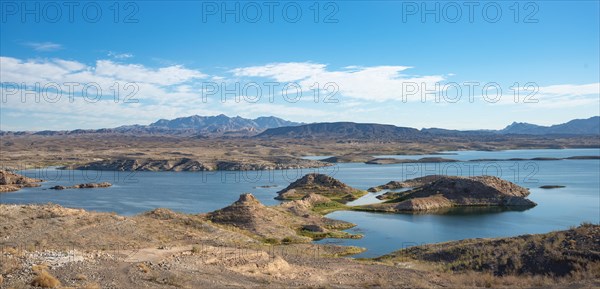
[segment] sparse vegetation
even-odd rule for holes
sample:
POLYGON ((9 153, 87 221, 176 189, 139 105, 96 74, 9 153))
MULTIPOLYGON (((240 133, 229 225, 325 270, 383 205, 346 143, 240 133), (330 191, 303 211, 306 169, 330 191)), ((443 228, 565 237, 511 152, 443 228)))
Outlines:
POLYGON ((265 238, 263 242, 267 244, 276 245, 281 243, 280 240, 279 240, 275 238, 265 238))
POLYGON ((79 281, 83 281, 87 280, 87 276, 82 274, 77 274, 74 279, 79 281))
POLYGON ((395 252, 377 259, 382 261, 401 260, 418 260, 438 264, 441 271, 454 272, 464 272, 473 271, 482 272, 496 276, 523 275, 553 276, 557 277, 574 276, 591 276, 597 279, 600 275, 600 225, 583 224, 579 227, 569 230, 537 235, 526 235, 517 237, 485 240, 475 239, 413 247, 395 252))
POLYGON ((598 147, 598 137, 590 136, 549 138, 530 136, 514 136, 510 138, 499 137, 491 139, 471 139, 467 140, 463 137, 446 137, 430 139, 408 140, 392 140, 385 142, 374 140, 366 140, 339 142, 334 139, 302 140, 296 139, 271 139, 266 146, 264 140, 251 138, 238 139, 177 137, 145 135, 106 135, 82 134, 66 137, 62 135, 52 136, 39 136, 35 135, 13 136, 8 135, 2 136, 4 143, 10 142, 11 146, 3 146, 0 161, 6 167, 28 168, 69 165, 85 163, 92 159, 113 159, 125 156, 138 157, 142 156, 149 159, 181 159, 182 155, 204 164, 211 164, 220 161, 237 161, 242 159, 255 161, 259 163, 265 160, 273 162, 273 154, 301 157, 307 155, 326 155, 337 154, 339 162, 356 161, 368 161, 373 155, 424 154, 454 150, 493 150, 568 147, 598 147), (112 144, 112 150, 89 150, 90 147, 104 147, 108 141, 112 144), (358 156, 353 158, 345 159, 346 155, 358 156))
POLYGON ((313 206, 312 210, 320 214, 325 215, 335 211, 344 210, 349 210, 353 208, 349 206, 347 206, 337 201, 330 201, 332 202, 320 203, 319 203, 313 206))
POLYGON ((191 250, 191 251, 193 254, 197 254, 201 253, 202 250, 200 246, 194 245, 191 250))
POLYGON ((102 287, 97 283, 89 283, 85 284, 82 288, 83 289, 101 289, 102 287))
POLYGON ((10 274, 16 271, 21 269, 21 265, 18 259, 12 256, 0 256, 2 262, 0 262, 0 275, 5 274, 10 274))
POLYGON ((131 283, 119 283, 129 279, 133 282, 152 282, 149 287, 168 288, 201 288, 226 287, 232 284, 247 284, 270 288, 279 288, 288 286, 327 287, 327 279, 320 279, 332 272, 353 272, 332 276, 341 287, 379 287, 400 288, 408 284, 414 288, 445 287, 449 288, 476 287, 511 288, 546 287, 562 288, 567 286, 594 287, 600 279, 600 259, 598 255, 599 226, 587 223, 568 231, 511 238, 466 240, 411 248, 376 259, 337 258, 363 252, 364 248, 304 243, 298 243, 298 238, 311 239, 323 237, 352 237, 348 233, 332 231, 347 228, 353 224, 333 221, 320 224, 306 223, 312 215, 311 204, 332 202, 324 198, 307 197, 301 201, 294 201, 276 210, 283 215, 299 213, 305 225, 296 228, 282 239, 261 237, 241 228, 211 223, 201 216, 171 213, 167 219, 151 214, 143 214, 132 217, 123 217, 102 213, 90 213, 48 205, 40 206, 0 205, 1 211, 13 221, 26 223, 27 227, 0 228, 14 238, 11 242, 20 243, 20 237, 32 244, 44 244, 45 251, 62 244, 76 244, 95 257, 77 264, 75 272, 70 265, 52 267, 41 261, 28 268, 21 268, 22 262, 31 252, 7 249, 3 255, 1 267, 11 272, 0 274, 4 279, 3 288, 61 287, 59 279, 65 278, 73 288, 100 288, 107 276, 116 281, 102 285, 129 288, 131 283), (93 245, 102 238, 108 238, 115 243, 130 246, 131 250, 117 254, 131 256, 137 263, 123 263, 110 247, 93 245), (22 234, 26 231, 40 232, 46 230, 56 234, 22 234), (569 268, 566 274, 556 274, 556 268, 569 268), (93 230, 78 230, 83 225, 93 227, 93 230), (49 219, 37 217, 49 214, 57 216, 49 219), (293 278, 294 274, 308 277, 301 280, 293 278), (130 270, 116 270, 126 264, 130 270), (35 280, 30 281, 30 272, 34 272, 35 280), (156 249, 165 245, 169 250, 156 249), (97 253, 112 257, 98 257, 97 253), (228 275, 223 277, 224 267, 228 275))
POLYGON ((152 270, 144 263, 139 263, 138 262, 137 267, 142 273, 148 273, 152 270))
POLYGON ((60 281, 55 277, 50 274, 50 273, 43 269, 39 269, 39 271, 33 271, 35 272, 37 276, 32 280, 31 285, 33 286, 45 288, 55 288, 61 285, 60 281))
POLYGON ((299 230, 299 235, 300 235, 312 238, 312 239, 317 240, 328 238, 350 239, 359 239, 363 237, 362 235, 358 234, 352 234, 342 231, 335 231, 319 232, 315 232, 307 230, 299 230))

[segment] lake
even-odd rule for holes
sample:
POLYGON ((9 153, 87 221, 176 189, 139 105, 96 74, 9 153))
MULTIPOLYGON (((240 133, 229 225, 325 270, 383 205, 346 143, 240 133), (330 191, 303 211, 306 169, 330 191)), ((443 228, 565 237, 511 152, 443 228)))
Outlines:
MULTIPOLYGON (((522 211, 510 211, 497 209, 455 210, 445 214, 383 214, 364 212, 334 212, 327 216, 358 224, 349 232, 365 234, 362 239, 324 239, 317 243, 332 243, 365 247, 367 251, 355 257, 373 257, 409 246, 469 238, 504 237, 566 229, 584 222, 600 223, 600 160, 557 160, 553 161, 512 161, 371 165, 360 163, 338 164, 332 167, 312 169, 257 171, 177 172, 120 172, 98 171, 66 171, 49 168, 20 171, 23 175, 48 180, 38 188, 25 188, 17 192, 0 194, 0 202, 14 204, 36 203, 41 204, 50 202, 69 207, 131 215, 161 207, 188 213, 198 213, 212 211, 228 205, 237 200, 240 194, 250 192, 266 205, 279 204, 274 198, 277 192, 306 173, 317 172, 330 175, 358 189, 365 189, 395 180, 402 180, 433 174, 472 176, 486 174, 500 177, 528 188, 531 192, 530 199, 538 203, 537 207, 522 211), (102 181, 113 182, 113 187, 96 189, 48 190, 50 186, 102 181), (565 185, 565 188, 547 190, 539 189, 540 185, 565 185)), ((491 158, 524 158, 547 157, 600 156, 600 149, 565 149, 561 150, 521 150, 490 152, 470 151, 446 152, 448 158, 464 160, 491 158)), ((377 201, 372 193, 355 202, 362 203, 377 201)), ((420 158, 426 156, 392 156, 399 158, 420 158)))

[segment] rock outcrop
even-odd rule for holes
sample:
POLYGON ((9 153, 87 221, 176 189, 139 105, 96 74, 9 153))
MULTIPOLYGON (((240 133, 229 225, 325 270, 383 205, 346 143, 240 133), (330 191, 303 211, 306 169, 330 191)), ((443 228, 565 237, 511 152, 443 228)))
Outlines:
POLYGON ((290 184, 288 187, 278 192, 277 200, 295 200, 300 199, 311 193, 321 195, 330 199, 341 203, 345 203, 357 199, 367 193, 366 192, 353 188, 334 178, 323 174, 312 173, 306 175, 290 184))
MULTIPOLYGON (((368 210, 391 212, 414 211, 425 211, 451 207, 472 206, 531 207, 537 204, 525 198, 529 195, 528 189, 519 186, 513 183, 491 176, 464 177, 450 176, 435 176, 432 181, 421 185, 414 189, 404 192, 389 192, 377 197, 388 201, 384 203, 361 206, 360 208, 368 210)), ((405 182, 418 184, 423 183, 425 179, 421 178, 405 182)))
MULTIPOLYGON (((251 194, 242 194, 238 200, 231 205, 216 211, 207 214, 207 218, 214 223, 230 225, 246 230, 261 237, 268 238, 279 238, 296 236, 296 232, 292 228, 290 224, 293 217, 291 214, 286 214, 275 209, 266 206, 261 203, 251 194)), ((300 241, 310 241, 307 237, 299 237, 300 241)))
POLYGON ((100 183, 91 183, 79 184, 71 186, 63 186, 59 185, 48 188, 50 189, 57 190, 71 189, 75 189, 94 188, 105 188, 110 187, 113 185, 110 183, 106 182, 102 182, 100 183))
POLYGON ((332 202, 324 197, 312 195, 300 200, 285 203, 278 206, 269 207, 262 204, 251 194, 242 194, 238 200, 231 205, 216 211, 206 214, 205 217, 214 223, 229 225, 248 231, 267 240, 285 240, 289 242, 308 242, 320 236, 327 237, 332 236, 353 238, 355 236, 336 230, 351 228, 355 224, 326 218, 310 210, 313 205, 320 202, 332 202))
POLYGON ((40 179, 31 178, 21 175, 8 171, 4 170, 0 170, 0 193, 17 191, 22 188, 27 187, 38 187, 40 186, 39 182, 44 182, 40 179))

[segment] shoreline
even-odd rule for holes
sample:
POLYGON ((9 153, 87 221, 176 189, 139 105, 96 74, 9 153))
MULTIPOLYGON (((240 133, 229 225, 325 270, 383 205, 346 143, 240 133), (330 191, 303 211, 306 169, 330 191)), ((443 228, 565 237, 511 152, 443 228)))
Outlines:
MULTIPOLYGON (((158 208, 131 215, 123 215, 108 211, 104 211, 86 210, 82 208, 74 207, 66 207, 58 204, 50 203, 42 204, 34 203, 20 204, 0 203, 0 207, 10 208, 49 207, 55 207, 61 209, 75 211, 79 213, 96 214, 108 214, 118 219, 129 218, 133 218, 147 215, 162 211, 167 211, 171 212, 171 209, 162 208, 158 208)), ((525 233, 508 236, 486 237, 475 237, 437 242, 415 244, 412 246, 407 246, 398 248, 393 251, 407 249, 412 247, 425 246, 433 246, 467 241, 494 240, 544 234, 565 230, 566 228, 561 229, 556 229, 548 231, 531 234, 525 233)), ((382 212, 375 212, 360 210, 339 210, 343 212, 357 212, 392 215, 396 213, 382 212)), ((313 242, 318 241, 329 239, 333 240, 338 239, 348 239, 346 238, 327 237, 320 239, 316 239, 306 244, 323 245, 327 245, 313 242)), ((173 211, 176 215, 201 216, 208 214, 203 212, 193 214, 181 212, 173 211)), ((390 252, 375 257, 365 258, 359 258, 362 259, 379 259, 394 252, 390 252)), ((357 227, 356 223, 351 226, 342 229, 344 232, 357 227)), ((363 252, 356 252, 358 253, 344 254, 344 257, 354 258, 352 256, 363 252)), ((596 223, 583 221, 582 223, 600 226, 600 222, 596 223)), ((326 217, 331 214, 340 211, 335 211, 322 215, 326 217)), ((353 246, 339 245, 343 247, 351 247, 353 246)), ((0 244, 7 243, 0 240, 0 244)), ((576 226, 580 224, 573 224, 571 227, 576 226)), ((278 244, 282 246, 286 244, 278 244)), ((270 245, 274 244, 266 243, 270 245)))

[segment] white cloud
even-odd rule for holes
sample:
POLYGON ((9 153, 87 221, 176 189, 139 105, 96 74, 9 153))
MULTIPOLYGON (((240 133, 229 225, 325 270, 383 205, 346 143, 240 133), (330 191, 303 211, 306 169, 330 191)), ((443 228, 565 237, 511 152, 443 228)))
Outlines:
POLYGON ((111 51, 109 51, 107 55, 110 57, 117 59, 125 59, 133 57, 133 54, 127 53, 118 53, 111 51))
POLYGON ((28 42, 23 44, 32 48, 37 51, 43 52, 54 51, 58 50, 63 49, 63 45, 55 43, 51 42, 28 42))
POLYGON ((590 105, 600 105, 600 83, 593 83, 580 85, 572 84, 567 84, 544 86, 537 86, 537 83, 527 87, 524 86, 520 87, 518 96, 515 96, 515 88, 504 88, 501 99, 497 104, 516 105, 523 105, 529 108, 533 107, 546 108, 584 107, 590 105))
POLYGON ((160 85, 173 85, 189 81, 194 79, 205 78, 208 76, 207 75, 195 70, 187 69, 179 65, 170 66, 157 69, 150 69, 138 64, 121 64, 113 62, 109 60, 100 60, 96 62, 95 73, 98 75, 112 77, 133 82, 145 82, 160 85))
POLYGON ((0 70, 3 82, 11 82, 32 84, 37 82, 44 83, 50 82, 61 83, 71 82, 82 83, 97 83, 108 89, 115 82, 123 83, 130 82, 146 87, 151 91, 156 91, 157 88, 183 84, 198 79, 208 77, 207 75, 197 70, 188 69, 178 65, 171 66, 154 69, 136 64, 122 64, 107 60, 98 60, 95 66, 89 66, 80 62, 57 59, 27 60, 21 60, 16 58, 0 56, 1 65, 0 70))
POLYGON ((293 62, 291 63, 274 63, 261 66, 256 66, 232 69, 235 76, 265 77, 272 78, 279 82, 289 82, 301 80, 324 72, 326 67, 324 64, 302 63, 293 62))
POLYGON ((591 84, 575 85, 571 84, 555 85, 540 87, 540 93, 543 94, 562 96, 573 96, 596 95, 600 95, 600 83, 593 83, 591 84))
MULTIPOLYGON (((445 77, 441 75, 415 76, 400 74, 411 67, 405 66, 374 66, 370 67, 348 66, 340 70, 329 70, 325 64, 305 63, 275 63, 259 66, 237 68, 230 71, 237 77, 267 77, 279 82, 298 82, 304 90, 310 90, 317 82, 321 88, 327 83, 335 83, 339 89, 339 93, 344 96, 359 99, 372 101, 401 100, 407 83, 420 85, 424 84, 428 87, 434 87, 436 82, 444 81, 445 77)), ((419 100, 416 98, 407 100, 419 100)))
MULTIPOLYGON (((57 120, 77 118, 82 121, 74 127, 105 127, 112 123, 124 124, 142 121, 153 121, 158 118, 179 116, 191 113, 211 112, 202 102, 200 92, 193 89, 193 81, 208 76, 197 70, 188 69, 177 65, 158 68, 149 68, 142 65, 116 63, 108 60, 98 60, 95 66, 75 61, 60 59, 35 59, 25 60, 9 57, 0 57, 0 77, 3 83, 2 90, 2 113, 11 112, 19 112, 24 114, 52 116, 57 120), (85 101, 82 97, 82 90, 87 85, 99 85, 101 92, 99 96, 100 100, 96 102, 85 101), (119 85, 118 103, 115 103, 115 83, 119 85), (138 99, 139 103, 122 103, 128 95, 130 101, 138 99), (68 82, 77 84, 72 94, 68 82), (21 89, 22 84, 25 84, 25 90, 21 89), (21 100, 25 95, 25 101, 21 100)), ((96 96, 96 89, 92 89, 88 91, 91 99, 96 96)))
POLYGON ((577 107, 589 105, 595 105, 595 107, 600 107, 600 83, 593 83, 591 84, 575 85, 571 84, 555 85, 540 87, 538 95, 534 96, 539 100, 538 105, 541 107, 551 108, 572 107, 577 107))

